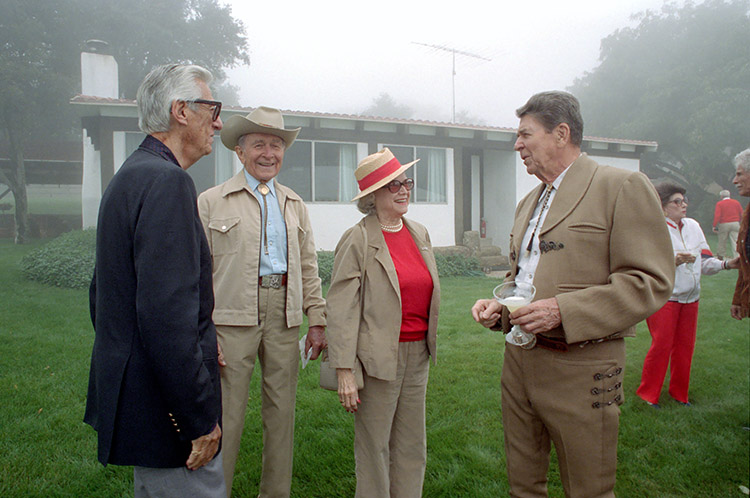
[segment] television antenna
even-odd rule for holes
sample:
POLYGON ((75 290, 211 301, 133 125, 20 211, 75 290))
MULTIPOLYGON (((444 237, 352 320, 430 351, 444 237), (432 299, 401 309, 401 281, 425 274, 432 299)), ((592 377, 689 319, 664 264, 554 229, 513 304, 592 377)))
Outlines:
POLYGON ((455 123, 455 96, 456 54, 486 61, 491 61, 491 59, 483 56, 467 52, 443 45, 439 45, 416 42, 411 42, 414 44, 420 45, 437 50, 448 52, 452 54, 452 122, 455 123))

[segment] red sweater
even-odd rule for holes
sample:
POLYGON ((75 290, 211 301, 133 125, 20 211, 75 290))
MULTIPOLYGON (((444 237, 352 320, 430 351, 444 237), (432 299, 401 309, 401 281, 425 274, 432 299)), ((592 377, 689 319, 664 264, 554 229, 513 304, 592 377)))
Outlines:
POLYGON ((739 222, 742 216, 743 209, 741 205, 737 200, 729 198, 720 200, 716 204, 713 225, 714 229, 719 224, 724 223, 739 222))
POLYGON ((428 329, 429 309, 433 291, 433 282, 424 260, 409 231, 404 227, 398 233, 383 232, 384 237, 397 273, 400 289, 402 308, 402 319, 400 337, 399 342, 408 342, 424 340, 428 329))

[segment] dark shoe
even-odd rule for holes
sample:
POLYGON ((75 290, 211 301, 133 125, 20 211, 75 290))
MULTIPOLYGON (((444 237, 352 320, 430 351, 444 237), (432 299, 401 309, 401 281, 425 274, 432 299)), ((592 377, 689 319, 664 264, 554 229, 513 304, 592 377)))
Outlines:
POLYGON ((676 400, 675 400, 677 403, 681 405, 686 407, 690 407, 692 406, 690 402, 683 402, 676 400))
POLYGON ((659 409, 661 408, 659 404, 657 403, 646 402, 647 404, 655 409, 659 409))

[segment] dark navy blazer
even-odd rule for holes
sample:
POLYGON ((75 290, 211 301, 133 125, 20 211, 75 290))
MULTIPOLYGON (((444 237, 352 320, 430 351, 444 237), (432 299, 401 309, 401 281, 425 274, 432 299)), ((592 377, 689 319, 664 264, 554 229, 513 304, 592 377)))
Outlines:
POLYGON ((91 315, 95 330, 85 419, 98 433, 98 459, 102 464, 135 465, 149 467, 179 467, 185 465, 191 450, 191 440, 211 432, 221 417, 221 397, 215 326, 211 319, 213 308, 212 272, 209 248, 198 216, 194 183, 165 146, 152 137, 147 137, 113 177, 101 200, 97 231, 96 267, 90 290, 91 315))

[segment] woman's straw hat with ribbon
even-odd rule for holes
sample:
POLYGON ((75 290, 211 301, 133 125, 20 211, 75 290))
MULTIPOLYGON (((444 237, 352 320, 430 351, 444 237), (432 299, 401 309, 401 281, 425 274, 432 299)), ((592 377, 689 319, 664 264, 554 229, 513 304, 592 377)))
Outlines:
POLYGON ((358 183, 360 193, 351 200, 356 200, 386 185, 405 171, 419 160, 412 161, 406 164, 402 165, 388 148, 385 148, 364 158, 358 165, 355 171, 355 177, 358 183))

